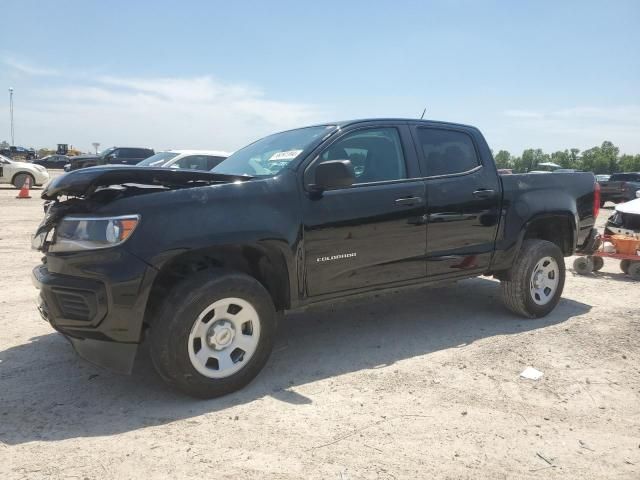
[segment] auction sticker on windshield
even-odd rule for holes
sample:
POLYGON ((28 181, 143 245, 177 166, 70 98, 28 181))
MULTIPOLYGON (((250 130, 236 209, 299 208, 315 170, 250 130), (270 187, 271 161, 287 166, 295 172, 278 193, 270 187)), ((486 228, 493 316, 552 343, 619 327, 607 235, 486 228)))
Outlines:
POLYGON ((278 152, 272 155, 268 160, 274 162, 276 161, 291 160, 297 157, 302 151, 303 150, 288 150, 290 151, 286 151, 278 152))

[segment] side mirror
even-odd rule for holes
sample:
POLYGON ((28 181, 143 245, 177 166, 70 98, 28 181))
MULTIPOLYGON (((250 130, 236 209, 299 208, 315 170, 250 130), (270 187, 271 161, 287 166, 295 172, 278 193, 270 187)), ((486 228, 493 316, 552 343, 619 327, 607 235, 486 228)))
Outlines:
POLYGON ((315 184, 311 186, 314 191, 322 191, 337 188, 351 186, 355 181, 355 176, 353 167, 350 160, 330 160, 318 164, 315 171, 315 184))

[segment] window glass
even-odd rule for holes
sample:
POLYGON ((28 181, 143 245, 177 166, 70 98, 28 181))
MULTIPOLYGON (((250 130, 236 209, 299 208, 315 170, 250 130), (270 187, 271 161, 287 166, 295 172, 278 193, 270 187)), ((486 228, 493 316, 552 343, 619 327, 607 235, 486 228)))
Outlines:
POLYGON ((347 135, 329 147, 321 156, 321 160, 350 160, 354 168, 357 183, 366 183, 406 178, 406 168, 400 138, 398 132, 395 128, 377 128, 357 131, 347 135))
POLYGON ((141 166, 161 167, 169 161, 180 154, 176 152, 160 152, 143 160, 136 165, 141 166))
POLYGON ((640 175, 632 173, 628 173, 630 174, 613 174, 610 178, 611 181, 628 181, 635 182, 640 181, 640 175))
POLYGON ((418 140, 423 152, 423 158, 421 158, 421 171, 427 176, 445 175, 465 172, 477 167, 479 163, 471 137, 465 133, 449 130, 426 128, 418 128, 418 140))
POLYGON ((206 170, 210 170, 222 162, 227 157, 213 156, 206 156, 206 170))
POLYGON ((189 155, 178 160, 170 166, 173 168, 188 169, 197 170, 208 170, 207 165, 207 156, 201 155, 189 155))
POLYGON ((321 126, 309 127, 283 132, 266 137, 251 144, 237 151, 214 168, 215 173, 259 176, 268 176, 275 175, 290 164, 298 161, 303 153, 316 147, 329 135, 335 131, 335 126, 327 125, 321 126))

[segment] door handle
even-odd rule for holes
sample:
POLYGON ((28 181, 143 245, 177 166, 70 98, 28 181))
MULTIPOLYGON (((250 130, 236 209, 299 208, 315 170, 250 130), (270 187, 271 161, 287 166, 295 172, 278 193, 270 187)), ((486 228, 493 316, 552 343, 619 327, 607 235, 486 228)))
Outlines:
POLYGON ((495 190, 489 189, 481 189, 474 191, 473 194, 475 197, 482 198, 490 198, 494 196, 496 194, 495 190))
POLYGON ((421 197, 415 196, 411 196, 409 197, 399 198, 395 200, 395 205, 400 206, 408 206, 422 204, 425 200, 421 197))

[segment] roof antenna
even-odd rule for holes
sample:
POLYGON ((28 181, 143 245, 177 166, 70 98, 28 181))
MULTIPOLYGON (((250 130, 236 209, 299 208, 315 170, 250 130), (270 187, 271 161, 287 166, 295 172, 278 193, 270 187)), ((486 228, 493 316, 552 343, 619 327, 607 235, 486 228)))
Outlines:
POLYGON ((421 120, 423 119, 426 112, 426 107, 425 107, 420 118, 421 120))

